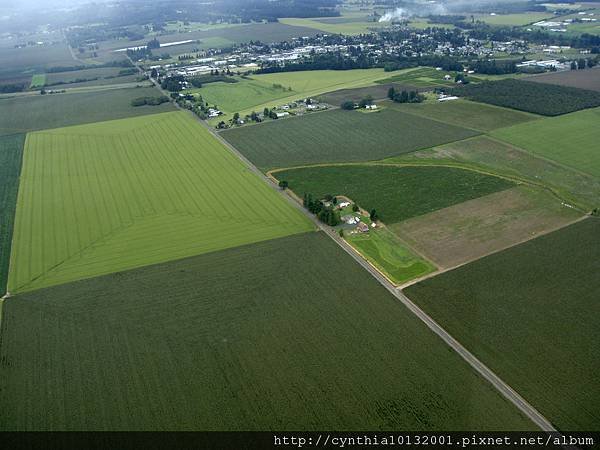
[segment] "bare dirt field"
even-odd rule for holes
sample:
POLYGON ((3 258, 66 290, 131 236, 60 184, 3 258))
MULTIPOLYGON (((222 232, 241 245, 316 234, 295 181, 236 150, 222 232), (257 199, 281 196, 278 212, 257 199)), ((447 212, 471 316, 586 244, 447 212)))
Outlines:
POLYGON ((549 73, 528 77, 526 81, 531 81, 580 88, 590 90, 600 91, 600 68, 592 68, 594 69, 577 70, 549 73))
POLYGON ((559 200, 546 191, 526 186, 518 186, 511 189, 498 192, 391 225, 390 229, 442 268, 450 268, 481 257, 570 223, 580 217, 581 213, 563 205, 559 200))

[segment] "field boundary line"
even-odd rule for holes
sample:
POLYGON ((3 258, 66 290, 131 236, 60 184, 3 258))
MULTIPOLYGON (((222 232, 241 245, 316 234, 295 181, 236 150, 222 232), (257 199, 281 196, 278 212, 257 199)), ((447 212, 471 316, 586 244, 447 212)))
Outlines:
MULTIPOLYGON (((390 293, 424 323, 486 380, 503 396, 523 413, 537 426, 544 431, 551 432, 558 432, 551 423, 539 412, 505 382, 463 346, 443 328, 399 290, 369 264, 351 250, 349 244, 331 229, 320 222, 284 191, 279 188, 273 181, 255 166, 231 144, 223 138, 192 112, 188 111, 201 125, 205 127, 228 149, 240 158, 248 168, 266 182, 296 208, 302 212, 317 228, 325 233, 332 239, 348 254, 365 269, 390 293)), ((177 105, 178 109, 183 109, 177 105)))
POLYGON ((510 244, 483 254, 477 257, 453 266, 446 268, 442 268, 437 271, 409 281, 402 285, 399 285, 397 289, 402 290, 417 283, 456 269, 489 256, 523 244, 543 236, 560 230, 592 217, 588 213, 573 220, 557 226, 549 228, 536 234, 535 236, 531 236, 512 244, 510 244))

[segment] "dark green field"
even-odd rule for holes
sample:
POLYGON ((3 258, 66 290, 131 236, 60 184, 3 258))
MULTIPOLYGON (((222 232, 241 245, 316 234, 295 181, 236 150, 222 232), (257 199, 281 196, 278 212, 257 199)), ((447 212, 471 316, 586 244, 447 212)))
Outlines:
POLYGON ((4 295, 7 282, 10 253, 17 196, 21 166, 23 147, 25 135, 21 134, 7 136, 0 136, 0 297, 4 295))
POLYGON ((360 429, 437 430, 524 429, 532 425, 343 251, 321 233, 308 233, 46 289, 10 298, 3 303, 0 356, 0 428, 7 430, 168 430, 249 430, 360 429))
POLYGON ((600 106, 600 92, 564 86, 511 79, 497 80, 474 84, 469 84, 451 89, 455 95, 467 97, 472 100, 548 116, 554 116, 594 107, 600 106))
POLYGON ((165 103, 159 106, 152 106, 132 107, 130 103, 133 98, 148 96, 159 96, 160 92, 152 87, 139 88, 116 89, 82 93, 74 93, 18 96, 7 98, 0 98, 0 135, 5 135, 36 130, 57 128, 65 126, 95 122, 170 111, 175 110, 171 103, 165 103))
POLYGON ((561 430, 597 430, 600 417, 600 385, 597 380, 600 366, 600 219, 588 219, 563 229, 477 261, 409 287, 405 293, 518 392, 561 430))
POLYGON ((101 67, 99 68, 93 68, 63 72, 55 72, 46 74, 46 81, 45 85, 54 89, 69 88, 124 83, 136 81, 140 74, 133 68, 134 74, 120 75, 121 72, 131 70, 131 68, 117 67, 101 67))
POLYGON ((390 224, 427 213, 468 200, 513 187, 513 183, 500 178, 460 169, 440 167, 416 167, 370 166, 351 165, 345 166, 314 167, 285 170, 274 174, 279 180, 288 180, 290 189, 300 196, 308 192, 319 198, 327 194, 348 196, 366 210, 376 209, 382 221, 390 224))
POLYGON ((57 43, 49 45, 40 45, 28 46, 24 48, 18 48, 10 47, 0 48, 0 61, 4 61, 4 65, 12 69, 21 69, 44 68, 59 66, 72 66, 78 63, 72 56, 66 43, 57 43))
POLYGON ((322 113, 315 113, 303 117, 284 119, 263 124, 227 130, 220 134, 257 166, 263 169, 279 168, 318 163, 360 161, 376 160, 477 135, 477 132, 389 109, 367 114, 356 111, 335 110, 322 113))

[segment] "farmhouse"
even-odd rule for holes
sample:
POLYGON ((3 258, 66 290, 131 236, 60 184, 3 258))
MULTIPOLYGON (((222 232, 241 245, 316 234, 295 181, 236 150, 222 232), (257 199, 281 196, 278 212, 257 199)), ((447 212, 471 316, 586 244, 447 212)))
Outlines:
POLYGON ((289 116, 289 112, 279 112, 281 113, 276 113, 276 117, 278 118, 282 118, 288 116, 289 116))
POLYGON ((362 233, 365 233, 369 231, 369 226, 366 224, 362 222, 359 222, 357 226, 357 230, 362 233))
POLYGON ((338 203, 339 208, 344 208, 350 206, 350 202, 346 201, 345 201, 338 203))
POLYGON ((349 225, 354 225, 360 222, 360 218, 353 215, 349 214, 341 217, 342 222, 343 222, 349 225))

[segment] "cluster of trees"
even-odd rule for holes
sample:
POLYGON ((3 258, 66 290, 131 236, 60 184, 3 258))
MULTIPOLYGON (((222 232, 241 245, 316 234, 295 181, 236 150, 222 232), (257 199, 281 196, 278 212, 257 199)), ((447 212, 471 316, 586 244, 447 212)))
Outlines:
POLYGON ((516 61, 511 60, 509 61, 483 60, 478 60, 471 63, 470 66, 475 72, 483 74, 498 75, 516 73, 517 71, 516 61))
POLYGON ((93 69, 111 67, 119 67, 130 68, 134 66, 129 60, 125 59, 123 60, 113 61, 107 62, 103 64, 93 65, 59 66, 55 66, 47 68, 46 71, 48 73, 55 73, 76 71, 88 69, 93 69))
POLYGON ((595 67, 598 63, 598 59, 597 57, 595 58, 581 58, 576 61, 572 61, 570 66, 571 70, 582 70, 586 68, 591 68, 595 67))
POLYGON ((373 104, 373 100, 374 101, 372 96, 368 95, 360 100, 357 105, 354 101, 350 100, 345 100, 345 101, 341 103, 341 108, 347 110, 352 110, 356 108, 356 107, 360 108, 364 108, 368 105, 369 105, 373 104))
POLYGON ((152 49, 156 49, 160 48, 160 43, 158 39, 156 38, 153 39, 147 42, 146 47, 150 50, 152 49))
POLYGON ((26 89, 26 85, 25 84, 17 83, 12 83, 8 84, 4 84, 0 85, 0 93, 10 93, 21 92, 26 89))
POLYGON ((390 87, 387 94, 388 98, 398 103, 420 103, 425 100, 425 96, 417 91, 408 91, 404 90, 400 91, 396 90, 394 87, 390 87))
POLYGON ((265 73, 288 72, 315 70, 342 70, 363 69, 376 67, 376 63, 373 58, 361 53, 359 57, 346 56, 338 52, 333 54, 333 53, 317 54, 311 55, 298 62, 281 65, 277 63, 263 63, 261 67, 256 73, 265 73))
POLYGON ((185 80, 185 77, 181 75, 176 75, 167 77, 162 80, 161 85, 162 88, 171 92, 178 92, 182 90, 182 84, 185 80))
POLYGON ((199 75, 193 77, 188 80, 193 86, 197 88, 201 88, 203 84, 217 82, 235 83, 239 81, 233 78, 233 73, 227 69, 227 73, 224 69, 220 74, 218 70, 213 71, 209 74, 199 75))
POLYGON ((331 226, 335 226, 339 224, 341 220, 339 211, 334 209, 334 205, 336 204, 336 198, 330 195, 324 196, 324 201, 313 198, 312 194, 304 194, 303 203, 304 207, 314 214, 324 223, 331 226), (324 202, 330 202, 330 206, 325 206, 324 202))
POLYGON ((169 102, 169 97, 162 95, 164 96, 148 97, 142 97, 136 98, 131 101, 131 105, 134 107, 149 105, 154 106, 169 102))
POLYGON ((487 81, 480 83, 457 86, 451 90, 452 94, 469 98, 473 100, 548 116, 555 116, 587 108, 600 106, 600 92, 591 91, 570 87, 512 79, 506 79, 495 81, 487 81))

